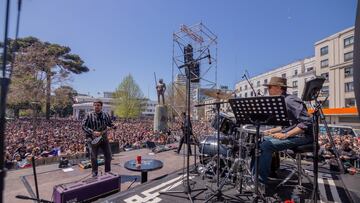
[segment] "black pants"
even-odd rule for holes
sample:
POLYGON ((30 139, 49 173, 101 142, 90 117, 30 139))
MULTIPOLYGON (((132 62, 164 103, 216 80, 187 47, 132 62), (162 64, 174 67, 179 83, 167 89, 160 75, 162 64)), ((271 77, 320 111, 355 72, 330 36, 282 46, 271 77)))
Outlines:
POLYGON ((105 162, 105 172, 110 172, 111 170, 111 152, 110 145, 108 139, 104 139, 98 146, 92 146, 90 142, 88 142, 88 144, 90 152, 91 162, 92 169, 92 173, 97 175, 98 171, 98 164, 97 159, 99 148, 101 148, 104 154, 105 162))
MULTIPOLYGON (((180 140, 179 146, 177 152, 179 153, 181 149, 183 144, 186 143, 187 144, 186 136, 184 135, 183 135, 180 140)), ((191 146, 190 145, 189 149, 188 149, 190 154, 192 154, 191 150, 191 146)))

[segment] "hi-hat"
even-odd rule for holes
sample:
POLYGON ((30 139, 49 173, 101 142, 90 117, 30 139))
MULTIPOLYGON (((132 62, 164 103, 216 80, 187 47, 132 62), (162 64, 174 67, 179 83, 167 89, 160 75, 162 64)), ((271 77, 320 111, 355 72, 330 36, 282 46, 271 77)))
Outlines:
POLYGON ((202 89, 203 94, 205 95, 213 98, 217 99, 221 100, 219 99, 225 100, 229 99, 233 97, 233 92, 231 92, 219 89, 202 89))

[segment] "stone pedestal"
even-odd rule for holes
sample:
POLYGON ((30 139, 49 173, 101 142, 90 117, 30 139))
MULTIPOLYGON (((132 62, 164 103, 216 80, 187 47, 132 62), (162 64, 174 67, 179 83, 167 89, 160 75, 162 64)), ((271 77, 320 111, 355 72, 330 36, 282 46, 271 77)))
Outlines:
POLYGON ((167 120, 168 122, 167 115, 167 107, 165 105, 161 105, 157 104, 155 108, 154 121, 154 131, 156 131, 161 132, 159 131, 166 132, 167 130, 167 120))

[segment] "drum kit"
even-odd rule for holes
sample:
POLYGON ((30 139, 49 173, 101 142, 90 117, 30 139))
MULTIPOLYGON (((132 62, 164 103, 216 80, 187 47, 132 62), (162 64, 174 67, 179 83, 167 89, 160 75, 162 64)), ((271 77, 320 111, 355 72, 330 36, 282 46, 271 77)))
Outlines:
MULTIPOLYGON (((220 100, 225 101, 232 97, 232 93, 228 93, 222 90, 214 89, 216 90, 208 89, 203 91, 204 95, 215 98, 217 102, 205 105, 217 105, 217 113, 212 120, 211 125, 218 132, 214 135, 209 135, 199 142, 200 164, 197 168, 203 179, 206 178, 212 179, 217 181, 217 190, 221 190, 225 185, 230 184, 236 187, 237 191, 241 194, 249 194, 253 193, 254 188, 250 186, 254 184, 254 177, 250 166, 251 160, 255 150, 255 127, 252 125, 246 125, 240 126, 237 122, 233 113, 220 111, 219 104, 226 103, 228 102, 219 102, 220 100)), ((262 132, 268 129, 264 126, 259 130, 262 132)), ((215 194, 212 196, 216 196, 220 194, 215 194)), ((203 105, 195 105, 198 106, 205 106, 203 105)))

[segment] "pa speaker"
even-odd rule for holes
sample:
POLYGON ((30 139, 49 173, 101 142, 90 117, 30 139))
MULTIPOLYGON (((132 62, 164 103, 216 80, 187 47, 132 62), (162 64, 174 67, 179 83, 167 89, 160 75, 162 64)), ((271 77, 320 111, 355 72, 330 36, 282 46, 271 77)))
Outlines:
POLYGON ((189 77, 189 75, 192 83, 199 83, 200 81, 200 63, 198 62, 196 62, 192 64, 191 67, 187 68, 186 70, 186 74, 188 78, 189 77), (188 70, 190 68, 190 76, 189 74, 188 70))

